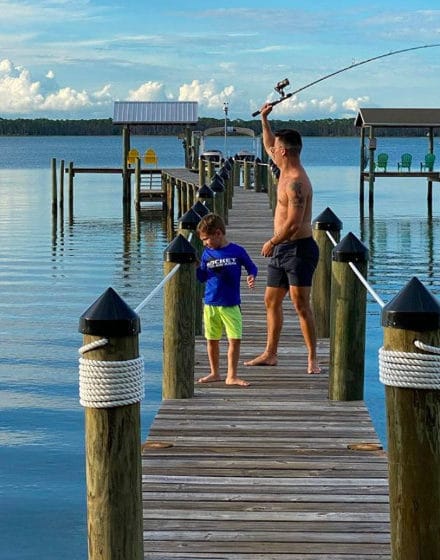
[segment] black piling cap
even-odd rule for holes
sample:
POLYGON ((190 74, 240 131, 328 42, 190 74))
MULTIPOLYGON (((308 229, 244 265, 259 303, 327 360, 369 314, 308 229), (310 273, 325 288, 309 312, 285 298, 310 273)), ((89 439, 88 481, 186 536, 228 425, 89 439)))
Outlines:
POLYGON ((342 222, 334 213, 328 206, 324 211, 315 218, 312 223, 314 230, 340 231, 343 225, 342 222))
POLYGON ((201 217, 192 207, 191 209, 181 216, 178 221, 181 229, 192 230, 196 230, 197 226, 200 221, 201 217))
POLYGON ((227 180, 228 179, 230 175, 230 171, 227 169, 225 165, 219 170, 218 174, 223 180, 227 180))
POLYGON ((258 164, 262 163, 262 160, 258 157, 256 157, 254 161, 257 165, 258 164))
POLYGON ((201 217, 205 216, 206 214, 210 213, 209 207, 208 209, 207 206, 200 201, 197 201, 192 207, 193 210, 201 217))
POLYGON ((332 256, 333 261, 341 262, 364 263, 368 261, 368 256, 369 252, 366 246, 360 241, 357 238, 353 233, 349 232, 333 249, 332 256))
POLYGON ((139 317, 121 298, 114 290, 110 287, 84 312, 79 321, 79 332, 91 335, 120 337, 137 335, 141 330, 140 321, 139 317))
POLYGON ((231 171, 233 162, 234 161, 232 157, 230 157, 225 161, 224 166, 228 171, 231 171))
POLYGON ((225 188, 223 179, 217 174, 215 174, 210 184, 210 187, 213 192, 224 192, 225 188))
POLYGON ((206 199, 210 199, 214 198, 214 194, 213 190, 207 185, 205 184, 199 188, 197 193, 197 197, 200 198, 206 199))
POLYGON ((178 234, 174 239, 167 247, 164 252, 164 261, 168 262, 179 263, 191 263, 196 261, 196 252, 194 248, 191 244, 182 234, 178 234))
POLYGON ((423 285, 415 276, 406 285, 382 310, 382 326, 417 331, 419 332, 436 330, 440 328, 440 303, 423 285))

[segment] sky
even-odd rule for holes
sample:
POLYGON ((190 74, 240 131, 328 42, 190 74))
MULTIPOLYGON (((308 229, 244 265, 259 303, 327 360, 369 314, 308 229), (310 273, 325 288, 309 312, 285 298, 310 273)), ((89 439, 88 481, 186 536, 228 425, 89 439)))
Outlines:
POLYGON ((198 101, 198 116, 247 120, 265 102, 281 99, 274 87, 287 77, 289 84, 282 91, 293 94, 273 108, 273 118, 301 120, 355 117, 360 107, 440 107, 440 3, 436 0, 414 1, 348 2, 274 0, 265 3, 260 0, 183 1, 173 0, 0 0, 0 118, 39 118, 84 119, 113 117, 113 101, 198 101), (348 67, 349 69, 309 86, 313 82, 348 67), (390 55, 364 64, 359 63, 385 54, 390 55), (414 49, 406 52, 390 54, 403 49, 414 49))

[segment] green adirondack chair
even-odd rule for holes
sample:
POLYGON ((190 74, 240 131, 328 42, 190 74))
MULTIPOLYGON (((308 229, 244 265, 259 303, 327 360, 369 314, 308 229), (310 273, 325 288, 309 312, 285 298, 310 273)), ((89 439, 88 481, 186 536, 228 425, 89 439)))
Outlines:
POLYGON ((398 167, 398 171, 399 171, 406 168, 410 173, 410 171, 412 160, 412 155, 408 153, 405 153, 401 155, 401 161, 397 163, 398 167))
POLYGON ((434 167, 435 158, 435 154, 433 153, 427 153, 425 156, 424 162, 420 162, 420 170, 422 171, 426 170, 432 172, 434 167))
POLYGON ((387 169, 388 158, 388 154, 386 153, 379 153, 377 157, 377 161, 375 164, 375 169, 382 169, 385 173, 387 169))

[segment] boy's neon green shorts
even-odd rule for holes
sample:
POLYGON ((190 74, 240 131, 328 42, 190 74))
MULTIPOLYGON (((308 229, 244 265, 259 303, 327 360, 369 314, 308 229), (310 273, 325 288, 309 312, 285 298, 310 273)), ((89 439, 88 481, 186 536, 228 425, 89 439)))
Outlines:
POLYGON ((205 337, 209 340, 220 340, 222 335, 224 329, 228 339, 242 339, 242 317, 241 310, 239 305, 233 306, 224 306, 204 305, 204 317, 205 337))

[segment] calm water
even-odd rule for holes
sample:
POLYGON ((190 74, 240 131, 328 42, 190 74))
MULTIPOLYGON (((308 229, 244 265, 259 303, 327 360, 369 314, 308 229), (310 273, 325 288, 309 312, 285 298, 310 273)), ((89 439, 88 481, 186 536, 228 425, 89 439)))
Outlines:
MULTIPOLYGON (((80 165, 104 166, 119 165, 121 157, 121 139, 116 137, 52 137, 44 138, 0 138, 0 323, 1 339, 0 370, 0 556, 2 560, 54 559, 77 560, 87 558, 86 501, 85 497, 83 410, 78 402, 78 349, 83 340, 78 330, 78 317, 111 285, 133 309, 152 291, 162 277, 163 251, 167 243, 160 212, 153 212, 122 227, 121 184, 119 176, 81 175, 75 178, 75 213, 72 223, 65 214, 52 223, 50 161, 53 156, 80 165)), ((376 185, 374 220, 368 216, 361 222, 358 207, 358 167, 359 143, 358 139, 304 138, 303 161, 308 168, 315 188, 314 216, 329 206, 343 222, 342 236, 352 231, 370 248, 369 281, 386 303, 415 275, 436 295, 440 293, 439 263, 440 235, 439 192, 435 183, 432 220, 427 218, 425 181, 418 179, 378 179, 376 185)), ((159 404, 161 391, 162 302, 161 295, 141 311, 140 350, 146 361, 146 398, 142 404, 142 434, 144 439, 159 404)), ((368 306, 366 374, 366 400, 381 439, 385 443, 383 388, 378 381, 377 351, 381 343, 380 308, 369 295, 368 306)), ((132 143, 141 153, 151 146, 158 152, 160 166, 183 166, 183 150, 178 138, 134 137, 132 143)), ((410 151, 417 165, 422 161, 428 144, 424 139, 379 139, 379 150, 389 152, 390 167, 395 168, 402 152, 410 151)), ((228 139, 228 153, 251 148, 249 139, 228 139)), ((223 138, 209 139, 207 148, 225 149, 223 138)))

